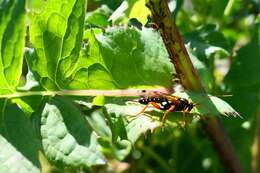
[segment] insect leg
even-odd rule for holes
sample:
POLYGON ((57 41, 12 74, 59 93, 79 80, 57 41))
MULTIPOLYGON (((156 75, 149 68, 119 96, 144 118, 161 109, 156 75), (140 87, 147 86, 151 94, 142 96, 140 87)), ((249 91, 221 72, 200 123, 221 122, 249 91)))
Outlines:
POLYGON ((163 116, 162 121, 161 127, 163 127, 168 116, 168 113, 173 111, 175 107, 175 105, 173 105, 167 110, 166 110, 163 116))
POLYGON ((146 105, 145 106, 142 110, 143 111, 141 111, 135 115, 138 115, 142 113, 147 109, 149 105, 151 105, 156 108, 159 109, 160 109, 160 105, 158 105, 158 104, 154 102, 150 102, 146 105))
POLYGON ((186 112, 187 114, 189 112, 189 108, 187 108, 183 111, 182 112, 184 121, 183 122, 183 126, 186 127, 187 127, 188 122, 187 121, 186 112))

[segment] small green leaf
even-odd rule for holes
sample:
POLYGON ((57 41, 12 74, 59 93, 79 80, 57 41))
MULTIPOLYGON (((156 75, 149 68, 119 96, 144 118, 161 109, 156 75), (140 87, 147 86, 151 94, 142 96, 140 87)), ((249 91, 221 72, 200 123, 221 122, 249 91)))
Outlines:
MULTIPOLYGON (((117 122, 112 121, 112 119, 111 114, 107 113, 102 113, 106 110, 99 108, 100 109, 92 108, 95 110, 86 112, 88 122, 95 132, 99 137, 98 142, 100 145, 101 150, 105 155, 109 155, 114 157, 117 159, 122 160, 130 153, 131 149, 131 144, 129 141, 122 139, 120 135, 116 134, 119 131, 115 130, 117 124, 118 125, 119 124, 117 120, 117 122)), ((121 126, 121 128, 125 128, 123 127, 121 126)))
MULTIPOLYGON (((25 91, 33 90, 38 89, 40 88, 39 83, 36 79, 30 68, 29 69, 28 67, 28 71, 26 77, 26 81, 24 85, 17 88, 18 90, 25 91)), ((36 54, 34 49, 30 48, 25 47, 27 48, 25 48, 24 56, 28 64, 29 63, 30 63, 30 60, 28 59, 32 59, 35 58, 36 54)), ((29 64, 29 66, 30 67, 31 64, 29 64)))
POLYGON ((201 79, 204 86, 207 90, 208 91, 209 91, 213 88, 213 84, 214 82, 212 74, 210 72, 204 63, 197 58, 194 54, 194 52, 191 48, 190 45, 187 45, 186 47, 188 51, 190 58, 194 66, 200 77, 200 79, 201 79))
POLYGON ((30 117, 31 115, 34 111, 32 107, 21 99, 19 98, 15 98, 17 99, 12 99, 12 103, 18 104, 17 105, 24 113, 27 117, 30 117))
POLYGON ((22 70, 23 55, 23 51, 25 40, 25 0, 14 0, 12 1, 1 1, 0 4, 0 45, 0 80, 1 78, 0 87, 0 94, 8 93, 14 91, 19 82, 20 77, 22 70))
POLYGON ((141 135, 145 135, 149 130, 153 131, 153 130, 161 125, 161 123, 160 122, 155 120, 150 117, 142 115, 139 115, 128 124, 126 128, 127 130, 127 135, 129 140, 134 144, 141 135))
POLYGON ((216 25, 208 24, 209 25, 204 25, 191 32, 184 35, 186 42, 190 42, 191 47, 198 58, 203 61, 206 61, 212 57, 225 58, 229 55, 228 51, 230 46, 227 40, 222 33, 218 30, 216 25))
POLYGON ((65 167, 68 166, 76 167, 81 166, 88 167, 94 165, 99 165, 107 163, 104 157, 98 150, 96 140, 97 136, 92 131, 86 124, 86 122, 78 109, 73 105, 71 101, 65 98, 60 97, 56 97, 47 103, 42 111, 41 123, 41 127, 42 143, 45 155, 51 162, 55 163, 59 166, 65 167))
MULTIPOLYGON (((138 138, 142 135, 145 135, 149 130, 153 131, 153 130, 161 125, 160 121, 158 121, 158 118, 153 118, 142 114, 138 115, 135 115, 142 109, 141 105, 137 104, 120 105, 112 104, 106 104, 105 107, 106 107, 109 114, 113 114, 117 117, 121 117, 125 119, 128 119, 129 122, 125 124, 126 131, 127 135, 127 139, 131 141, 132 144, 134 144, 138 138)), ((149 108, 146 110, 150 110, 149 108)))
POLYGON ((86 15, 86 20, 84 21, 88 24, 89 24, 99 27, 106 27, 110 25, 110 21, 109 23, 108 19, 112 12, 107 6, 103 5, 102 6, 94 11, 90 12, 86 15))
POLYGON ((99 106, 103 106, 105 103, 105 97, 103 96, 97 96, 95 97, 94 98, 92 104, 92 105, 99 106))
POLYGON ((102 110, 97 110, 93 112, 88 116, 87 115, 87 119, 90 125, 94 130, 100 137, 105 137, 113 139, 112 138, 112 134, 110 129, 105 120, 105 118, 102 112, 100 111, 102 110))

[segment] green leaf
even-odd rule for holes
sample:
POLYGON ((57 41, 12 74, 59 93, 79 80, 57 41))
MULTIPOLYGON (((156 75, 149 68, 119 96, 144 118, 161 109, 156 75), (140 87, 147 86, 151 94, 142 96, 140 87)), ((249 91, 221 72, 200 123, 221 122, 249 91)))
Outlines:
POLYGON ((43 12, 36 14, 33 17, 32 23, 30 27, 30 31, 31 41, 36 51, 37 55, 33 58, 29 59, 30 68, 38 79, 44 88, 51 90, 58 89, 67 88, 67 84, 70 79, 69 78, 74 71, 77 66, 81 44, 78 44, 81 42, 83 33, 84 20, 86 8, 86 0, 67 0, 63 1, 55 0, 51 0, 47 2, 47 3, 43 12))
POLYGON ((91 114, 87 116, 87 119, 90 125, 94 130, 100 137, 111 138, 112 140, 112 134, 110 129, 105 120, 105 118, 102 112, 102 110, 97 110, 93 112, 91 112, 91 114))
POLYGON ((108 19, 112 12, 111 11, 107 6, 103 5, 101 7, 91 12, 89 12, 86 16, 86 20, 84 21, 88 24, 90 24, 94 26, 101 27, 106 27, 110 25, 110 21, 109 23, 108 19))
POLYGON ((19 98, 14 98, 16 99, 12 99, 12 103, 14 103, 18 105, 18 106, 24 113, 27 117, 30 117, 31 115, 34 111, 32 107, 21 99, 19 98))
POLYGON ((114 142, 116 143, 111 143, 111 141, 109 139, 105 138, 99 138, 98 140, 101 146, 102 146, 101 149, 103 153, 119 160, 121 160, 125 159, 126 156, 129 155, 130 152, 132 147, 131 148, 131 143, 127 140, 121 140, 114 142))
POLYGON ((176 17, 178 13, 182 8, 183 2, 183 0, 174 0, 176 1, 172 1, 168 3, 170 10, 172 5, 173 10, 174 9, 172 13, 172 17, 174 21, 176 21, 176 17))
MULTIPOLYGON (((111 156, 117 159, 122 160, 130 153, 132 147, 130 142, 121 138, 117 133, 119 132, 115 129, 120 123, 121 122, 112 120, 111 114, 105 113, 104 114, 105 109, 100 109, 102 108, 96 109, 94 105, 93 110, 86 112, 87 117, 86 117, 90 125, 98 136, 99 136, 98 141, 100 145, 101 151, 106 155, 111 157, 111 156)), ((123 128, 125 127, 121 126, 119 127, 123 128)))
POLYGON ((94 97, 94 98, 92 102, 92 105, 99 106, 103 106, 105 103, 105 97, 103 96, 98 96, 94 97))
POLYGON ((206 65, 195 56, 194 52, 191 48, 190 45, 186 45, 186 47, 188 51, 190 58, 194 66, 200 77, 200 79, 201 79, 205 89, 208 91, 210 91, 213 87, 213 81, 214 83, 213 77, 206 65))
MULTIPOLYGON (((69 89, 109 89, 137 87, 151 87, 158 86, 171 87, 171 73, 173 69, 172 65, 169 61, 167 52, 161 39, 159 34, 151 29, 144 29, 140 31, 134 28, 127 28, 127 29, 119 27, 120 28, 113 28, 104 33, 97 34, 95 37, 93 32, 85 32, 84 40, 86 40, 87 44, 78 57, 76 65, 70 68, 70 74, 59 73, 59 63, 54 61, 52 57, 44 57, 52 52, 58 51, 51 48, 47 54, 47 49, 44 49, 44 54, 39 55, 39 49, 40 48, 36 48, 37 55, 35 54, 27 58, 29 66, 37 80, 39 80, 43 87, 47 89, 60 89, 64 88, 69 89), (57 75, 51 72, 57 67, 57 75), (52 61, 47 66, 48 59, 52 61), (51 71, 52 65, 54 65, 53 69, 51 71), (58 66, 53 64, 58 63, 58 66)), ((52 41, 52 46, 59 45, 52 41)), ((36 44, 39 45, 40 41, 39 39, 36 44)), ((43 53, 41 48, 40 52, 43 53)), ((35 19, 37 22, 39 19, 35 19)), ((36 27, 34 24, 32 27, 36 27)), ((34 33, 32 29, 31 33, 34 33)), ((43 31, 39 31, 41 34, 43 31)))
MULTIPOLYGON (((26 91, 32 90, 36 90, 40 88, 39 83, 36 79, 30 68, 29 69, 28 67, 28 71, 26 77, 26 81, 24 85, 17 88, 17 90, 26 91)), ((24 56, 29 66, 29 67, 31 66, 30 61, 31 58, 35 58, 35 50, 30 48, 25 48, 24 56)))
POLYGON ((226 6, 228 2, 228 1, 209 0, 208 1, 200 0, 199 0, 192 0, 192 4, 193 8, 196 12, 196 13, 205 18, 210 16, 211 17, 218 17, 223 20, 221 17, 223 17, 223 14, 226 6))
MULTIPOLYGON (((105 65, 101 70, 101 67, 98 68, 105 73, 109 72, 110 78, 104 79, 103 78, 103 82, 111 81, 111 76, 115 83, 117 88, 124 88, 146 86, 160 86, 169 87, 171 86, 172 74, 173 69, 172 65, 169 61, 168 54, 160 37, 159 33, 151 29, 143 28, 141 31, 134 28, 112 28, 102 35, 97 35, 97 39, 100 47, 102 57, 105 65)), ((97 74, 93 74, 93 77, 100 78, 97 74)))
POLYGON ((126 0, 122 2, 122 3, 114 12, 109 19, 112 20, 113 23, 122 23, 120 22, 127 24, 130 18, 135 18, 139 21, 140 21, 144 26, 147 21, 147 17, 150 15, 150 11, 149 10, 145 5, 145 0, 126 0))
POLYGON ((191 44, 191 46, 199 59, 203 61, 204 61, 213 57, 224 58, 225 58, 229 55, 228 48, 229 50, 229 45, 223 34, 219 31, 218 32, 217 26, 212 24, 207 24, 209 25, 204 25, 197 28, 196 30, 189 33, 185 34, 185 40, 191 44))
POLYGON ((0 87, 0 94, 8 93, 13 92, 18 84, 22 70, 23 55, 23 51, 25 40, 25 0, 10 0, 8 1, 1 1, 0 4, 0 45, 0 80, 1 78, 0 87))
POLYGON ((134 28, 126 28, 119 27, 110 29, 105 32, 96 35, 92 32, 85 32, 84 40, 87 40, 87 46, 83 51, 79 59, 78 66, 73 74, 73 78, 68 85, 71 88, 81 88, 104 89, 112 89, 121 88, 119 89, 134 87, 151 87, 158 86, 171 87, 171 83, 172 77, 171 73, 173 70, 172 64, 169 62, 168 55, 159 34, 151 29, 144 29, 141 31, 134 28))
POLYGON ((152 131, 156 128, 160 126, 161 124, 160 122, 155 120, 150 117, 142 115, 139 115, 128 124, 126 128, 127 130, 127 135, 129 140, 134 144, 141 135, 145 135, 148 130, 152 131))
POLYGON ((39 150, 41 149, 40 140, 38 139, 34 130, 34 127, 30 120, 24 114, 15 104, 8 104, 5 109, 5 110, 1 116, 2 122, 1 120, 0 141, 0 147, 2 148, 0 151, 0 172, 17 173, 17 172, 21 173, 36 172, 34 173, 40 172, 38 158, 37 158, 39 150))
POLYGON ((259 49, 260 41, 260 22, 256 23, 254 28, 252 32, 253 33, 252 38, 252 40, 238 50, 237 55, 234 59, 234 62, 233 62, 230 70, 225 79, 225 82, 231 87, 237 88, 242 87, 249 87, 254 85, 258 85, 259 87, 260 81, 260 77, 259 79, 260 73, 260 47, 259 49))
POLYGON ((55 163, 59 166, 65 167, 69 166, 76 167, 82 166, 87 167, 95 165, 99 165, 107 163, 104 157, 97 148, 98 147, 96 134, 86 125, 86 122, 81 114, 80 110, 69 100, 65 98, 60 97, 56 97, 46 103, 44 108, 41 114, 41 127, 42 143, 45 155, 51 162, 55 163))
POLYGON ((172 95, 180 97, 185 98, 191 101, 195 104, 195 108, 192 109, 191 113, 195 113, 201 115, 213 115, 218 116, 220 115, 237 117, 241 117, 238 112, 235 111, 228 103, 221 99, 217 97, 209 95, 208 96, 210 100, 209 102, 206 96, 206 99, 205 96, 199 93, 191 92, 176 92, 172 95))
MULTIPOLYGON (((140 136, 145 135, 149 130, 152 131, 156 128, 160 126, 161 123, 158 120, 158 118, 154 118, 144 115, 136 115, 141 109, 142 111, 142 106, 138 104, 130 104, 130 103, 126 105, 106 104, 105 106, 109 114, 113 115, 113 113, 116 117, 120 117, 128 120, 129 122, 125 124, 125 129, 127 134, 127 139, 131 141, 132 144, 134 144, 140 136)), ((149 108, 146 110, 150 110, 149 108)), ((122 131, 122 126, 121 129, 122 131)))
POLYGON ((27 5, 27 9, 28 8, 30 13, 39 12, 42 10, 44 5, 45 5, 45 1, 43 0, 26 0, 28 1, 26 7, 27 5))

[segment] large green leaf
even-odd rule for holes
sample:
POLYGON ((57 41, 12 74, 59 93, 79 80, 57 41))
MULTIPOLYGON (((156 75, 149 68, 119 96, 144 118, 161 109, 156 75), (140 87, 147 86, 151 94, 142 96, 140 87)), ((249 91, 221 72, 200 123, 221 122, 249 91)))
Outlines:
POLYGON ((0 143, 0 148, 1 146, 0 155, 1 155, 0 160, 0 172, 13 173, 18 173, 16 172, 23 173, 33 172, 35 173, 40 172, 39 168, 38 153, 41 148, 40 141, 37 137, 32 123, 16 105, 12 104, 8 104, 5 108, 4 113, 0 112, 2 121, 1 120, 0 143))
POLYGON ((97 136, 86 123, 79 109, 68 99, 60 97, 55 97, 46 103, 41 113, 41 125, 40 129, 42 138, 42 143, 45 155, 51 162, 55 163, 59 166, 64 167, 68 166, 77 167, 81 166, 88 167, 94 165, 99 165, 107 163, 105 159, 98 149, 97 136))
POLYGON ((118 27, 116 28, 112 28, 103 33, 98 34, 95 36, 92 31, 86 31, 84 39, 88 41, 87 48, 83 50, 78 62, 78 64, 70 78, 70 82, 66 86, 70 88, 77 88, 108 89, 138 87, 147 87, 158 86, 171 87, 171 74, 173 70, 172 64, 169 62, 168 55, 159 34, 151 29, 144 29, 141 31, 134 28, 126 28, 118 27))
POLYGON ((67 8, 74 10, 71 14, 69 10, 59 10, 59 5, 54 7, 55 1, 53 0, 48 2, 43 13, 36 15, 31 27, 31 40, 36 51, 31 57, 27 58, 31 70, 44 88, 49 90, 62 89, 85 89, 89 88, 100 89, 105 89, 124 88, 146 86, 171 86, 171 78, 172 66, 167 57, 167 53, 159 34, 151 29, 144 29, 140 31, 134 28, 113 28, 95 36, 91 32, 84 39, 88 41, 86 48, 79 52, 81 46, 80 42, 82 38, 83 16, 83 12, 84 8, 80 6, 81 0, 76 3, 66 4, 67 8), (77 19, 74 13, 77 13, 79 17, 77 19), (49 42, 53 43, 50 46, 49 42))
POLYGON ((245 87, 249 86, 258 85, 260 84, 260 77, 259 79, 260 73, 260 46, 259 48, 260 42, 260 22, 257 22, 254 29, 252 32, 253 33, 252 37, 252 40, 238 50, 237 55, 233 62, 230 70, 225 79, 226 83, 233 87, 237 88, 240 87, 245 87))
POLYGON ((0 80, 1 78, 0 87, 0 94, 11 92, 15 90, 15 88, 18 84, 22 70, 23 55, 23 51, 25 40, 25 0, 9 0, 7 1, 1 1, 0 4, 0 63, 0 80))
POLYGON ((143 86, 161 86, 170 87, 171 85, 172 74, 173 68, 171 63, 169 62, 168 55, 161 39, 159 33, 151 29, 144 28, 141 31, 134 28, 130 28, 126 29, 122 28, 111 28, 103 35, 97 35, 97 39, 99 43, 105 66, 112 76, 118 88, 123 88, 143 86))
POLYGON ((67 0, 63 1, 55 0, 50 0, 45 7, 45 10, 41 13, 33 15, 34 18, 30 27, 30 31, 31 41, 36 51, 37 55, 33 58, 29 59, 30 63, 30 68, 38 79, 44 88, 49 89, 66 88, 67 79, 71 74, 74 70, 77 65, 79 54, 81 47, 80 43, 82 38, 84 22, 85 13, 86 9, 86 0, 67 0))

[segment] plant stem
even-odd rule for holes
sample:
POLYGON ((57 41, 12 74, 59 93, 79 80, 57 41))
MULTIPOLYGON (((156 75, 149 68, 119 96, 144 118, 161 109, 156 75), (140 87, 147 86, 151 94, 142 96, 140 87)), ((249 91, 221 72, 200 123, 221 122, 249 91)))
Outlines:
POLYGON ((226 6, 225 10, 224 11, 224 16, 226 17, 230 15, 233 8, 236 2, 236 0, 229 0, 227 5, 226 6))
MULTIPOLYGON (((147 0, 146 3, 147 7, 151 10, 153 22, 158 26, 163 40, 169 55, 169 57, 174 66, 177 73, 180 79, 180 81, 184 89, 191 91, 199 92, 203 94, 207 100, 208 104, 212 104, 208 97, 197 73, 191 61, 187 51, 185 47, 181 36, 176 26, 174 21, 172 21, 169 8, 166 0, 147 0)), ((233 147, 228 137, 225 132, 224 127, 218 119, 211 115, 207 116, 202 116, 201 121, 204 125, 204 130, 211 141, 225 169, 229 173, 240 173, 242 172, 239 161, 235 154, 233 147)))
POLYGON ((21 92, 17 92, 10 94, 0 95, 0 99, 3 98, 13 98, 31 96, 38 96, 36 95, 43 96, 49 96, 60 95, 67 96, 65 95, 72 96, 119 96, 140 96, 157 95, 160 93, 167 94, 171 93, 171 89, 164 88, 160 87, 162 88, 144 89, 137 89, 117 90, 70 90, 50 91, 35 91, 21 92))
POLYGON ((218 154, 223 166, 228 173, 242 173, 242 171, 238 158, 237 158, 233 147, 230 141, 230 140, 226 134, 224 127, 219 118, 205 117, 202 120, 203 128, 212 144, 215 150, 218 154))
POLYGON ((252 147, 252 154, 251 171, 253 173, 257 173, 259 160, 259 156, 260 150, 259 151, 260 143, 260 138, 259 140, 260 136, 260 109, 259 107, 256 113, 256 127, 254 139, 252 147))
POLYGON ((168 166, 167 162, 164 161, 158 154, 148 147, 144 146, 143 145, 140 149, 147 155, 151 157, 159 163, 161 167, 165 170, 165 172, 172 173, 176 172, 171 168, 168 166))

